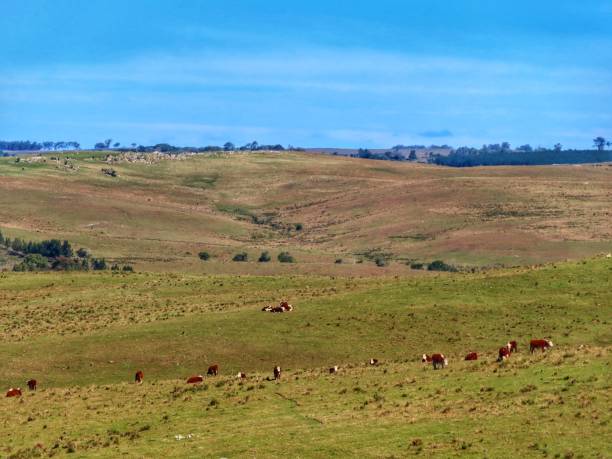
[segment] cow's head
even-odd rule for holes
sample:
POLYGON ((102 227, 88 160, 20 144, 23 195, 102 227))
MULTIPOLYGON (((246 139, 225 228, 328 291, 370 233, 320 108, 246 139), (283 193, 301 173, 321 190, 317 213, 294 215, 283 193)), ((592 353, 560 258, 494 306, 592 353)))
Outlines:
POLYGON ((444 358, 444 366, 448 366, 448 359, 446 358, 444 358))
POLYGON ((425 354, 423 354, 422 358, 422 362, 426 362, 427 360, 427 355, 425 354))
POLYGON ((552 341, 551 340, 547 340, 547 343, 549 347, 553 347, 554 346, 552 341))

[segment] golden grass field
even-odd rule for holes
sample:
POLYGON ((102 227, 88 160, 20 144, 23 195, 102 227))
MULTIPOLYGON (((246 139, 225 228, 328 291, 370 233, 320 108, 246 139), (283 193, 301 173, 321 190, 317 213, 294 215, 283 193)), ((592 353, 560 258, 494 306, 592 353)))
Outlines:
POLYGON ((139 270, 274 274, 286 273, 360 275, 381 274, 370 260, 379 255, 391 261, 385 272, 407 272, 406 260, 429 262, 437 258, 458 266, 475 267, 497 265, 513 266, 576 258, 612 251, 611 220, 612 167, 606 164, 573 166, 453 168, 295 153, 220 154, 198 155, 183 161, 161 161, 153 164, 125 163, 106 165, 103 154, 82 152, 54 156, 69 157, 78 170, 68 169, 47 158, 47 162, 15 163, 15 158, 0 158, 0 227, 8 236, 32 239, 59 237, 89 248, 96 255, 133 264, 139 270), (291 252, 299 263, 279 266, 274 256, 282 249, 291 252), (233 255, 243 249, 250 255, 251 263, 229 263, 233 255), (262 250, 270 250, 274 262, 266 264, 254 262, 262 250), (209 251, 214 257, 204 264, 196 256, 201 249, 209 251), (103 167, 113 167, 120 175, 114 179, 100 172, 103 167), (294 229, 297 223, 304 225, 301 231, 294 229))

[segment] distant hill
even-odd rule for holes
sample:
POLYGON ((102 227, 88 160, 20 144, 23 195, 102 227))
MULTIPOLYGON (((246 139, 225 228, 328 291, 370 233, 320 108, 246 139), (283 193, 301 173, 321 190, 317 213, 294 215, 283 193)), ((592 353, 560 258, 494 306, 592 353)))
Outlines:
POLYGON ((612 233, 609 226, 612 189, 612 168, 607 165, 459 168, 395 161, 380 161, 296 152, 184 154, 131 154, 87 151, 0 158, 0 229, 7 237, 35 241, 56 238, 84 248, 108 261, 133 265, 136 269, 224 273, 297 273, 363 275, 412 272, 411 267, 437 260, 466 269, 481 266, 533 264, 612 251, 612 233), (277 258, 281 252, 289 252, 296 263, 280 263, 277 258), (271 262, 257 262, 263 250, 270 253, 271 262), (246 262, 231 261, 238 254, 246 253, 246 262), (208 251, 210 259, 202 262, 197 253, 208 251))

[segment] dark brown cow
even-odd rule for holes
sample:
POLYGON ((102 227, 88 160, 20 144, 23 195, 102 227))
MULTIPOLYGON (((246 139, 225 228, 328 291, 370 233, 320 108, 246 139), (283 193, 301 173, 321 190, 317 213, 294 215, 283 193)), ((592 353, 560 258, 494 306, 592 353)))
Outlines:
POLYGON ((207 375, 213 376, 217 376, 219 371, 219 367, 218 364, 210 365, 207 371, 207 375))
POLYGON ((31 379, 27 381, 27 385, 29 390, 31 391, 35 391, 37 387, 37 382, 35 379, 31 379))
POLYGON ((281 367, 279 366, 275 366, 274 369, 274 379, 276 380, 280 380, 281 378, 281 367))
POLYGON ((510 353, 517 352, 518 350, 517 341, 509 341, 506 345, 510 353))
POLYGON ((197 375, 189 377, 186 383, 191 384, 196 384, 201 383, 204 381, 204 377, 201 375, 197 375))
POLYGON ((22 392, 20 388, 11 388, 7 391, 6 396, 7 397, 20 397, 22 396, 22 392))
POLYGON ((530 341, 530 352, 532 353, 537 349, 541 349, 543 353, 546 349, 554 347, 552 341, 544 339, 534 339, 530 341))
POLYGON ((144 375, 143 371, 139 370, 135 373, 135 382, 136 384, 140 384, 142 383, 144 379, 144 375))
POLYGON ((497 361, 500 362, 505 360, 509 358, 510 356, 510 351, 507 346, 504 346, 500 348, 498 352, 498 357, 497 361))
POLYGON ((444 368, 448 365, 448 361, 443 354, 433 354, 431 357, 431 361, 434 369, 444 368))
POLYGON ((334 374, 338 372, 339 369, 337 365, 336 366, 329 368, 329 372, 330 374, 334 374))
POLYGON ((464 360, 467 361, 471 361, 478 360, 478 354, 475 352, 471 352, 466 355, 464 360))

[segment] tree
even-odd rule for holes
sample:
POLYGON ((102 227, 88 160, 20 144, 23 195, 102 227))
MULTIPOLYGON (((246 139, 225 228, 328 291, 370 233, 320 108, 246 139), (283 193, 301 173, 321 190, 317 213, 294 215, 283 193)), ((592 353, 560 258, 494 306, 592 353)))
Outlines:
POLYGON ((257 150, 259 146, 259 145, 257 141, 253 141, 250 145, 250 150, 253 151, 257 150))
POLYGON ((95 270, 105 270, 107 269, 107 265, 105 259, 103 258, 101 259, 93 259, 91 264, 94 271, 95 270))
POLYGON ((511 148, 510 143, 506 142, 503 142, 501 145, 501 151, 505 152, 510 151, 511 148))
POLYGON ((562 151, 563 147, 562 148, 562 144, 558 143, 557 142, 554 146, 554 151, 558 152, 562 151))
POLYGON ((517 148, 517 151, 526 152, 532 152, 533 150, 533 148, 528 143, 517 148))
POLYGON ((258 260, 258 262, 269 262, 271 259, 271 257, 268 251, 263 251, 260 256, 258 260))
POLYGON ((94 145, 94 149, 100 150, 106 148, 106 144, 102 142, 99 142, 94 145))
POLYGON ((292 263, 295 261, 292 255, 291 256, 289 252, 282 252, 277 256, 279 262, 284 263, 292 263))
POLYGON ((231 142, 227 141, 223 146, 224 151, 232 151, 235 149, 235 145, 231 142))
POLYGON ((206 261, 210 259, 210 255, 208 252, 204 251, 201 252, 200 251, 198 255, 201 260, 206 261))
POLYGON ((84 248, 79 248, 76 253, 79 258, 81 258, 85 259, 89 257, 89 255, 88 251, 84 248))
POLYGON ((135 143, 131 143, 132 148, 136 148, 137 146, 137 144, 135 143))
POLYGON ((232 260, 236 262, 244 262, 248 261, 248 254, 245 252, 240 252, 234 256, 232 260))
POLYGON ((104 143, 105 148, 109 148, 111 144, 112 140, 113 139, 109 138, 105 140, 104 143))
POLYGON ((607 143, 606 139, 603 137, 600 136, 593 139, 594 145, 596 147, 598 151, 603 151, 607 143))
POLYGON ((114 148, 118 148, 120 145, 120 143, 119 142, 115 142, 113 145, 114 148))
POLYGON ((410 161, 416 161, 417 159, 416 153, 415 150, 411 150, 409 154, 408 159, 410 161))
POLYGON ((0 245, 3 245, 4 243, 4 237, 2 232, 0 229, 0 245))

